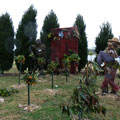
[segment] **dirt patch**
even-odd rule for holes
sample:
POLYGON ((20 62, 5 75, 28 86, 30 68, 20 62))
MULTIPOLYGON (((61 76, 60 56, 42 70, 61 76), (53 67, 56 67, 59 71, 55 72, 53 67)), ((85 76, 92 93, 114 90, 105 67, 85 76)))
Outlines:
POLYGON ((96 92, 96 95, 100 96, 98 97, 104 99, 106 99, 104 98, 110 99, 117 100, 115 101, 120 101, 120 96, 118 95, 107 93, 109 94, 103 95, 102 95, 100 90, 96 92))
POLYGON ((25 111, 31 112, 36 109, 39 108, 41 108, 33 104, 29 105, 25 105, 19 104, 19 108, 23 109, 25 111))
POLYGON ((47 80, 40 78, 39 77, 38 82, 47 82, 47 80))
POLYGON ((50 89, 46 89, 42 92, 45 94, 51 96, 55 96, 58 92, 58 90, 50 89))
POLYGON ((116 101, 120 101, 120 96, 116 96, 115 99, 116 101))
POLYGON ((17 115, 8 115, 4 117, 0 117, 0 120, 15 120, 19 119, 19 116, 17 115))
POLYGON ((102 98, 106 99, 104 98, 111 99, 115 100, 120 101, 120 96, 115 95, 113 94, 109 94, 103 95, 99 94, 100 99, 101 98, 102 98))
POLYGON ((21 89, 27 86, 26 84, 21 84, 19 85, 13 85, 10 87, 17 89, 21 89))
POLYGON ((99 97, 102 98, 107 98, 114 99, 115 101, 115 97, 117 96, 109 94, 103 95, 100 94, 99 97))

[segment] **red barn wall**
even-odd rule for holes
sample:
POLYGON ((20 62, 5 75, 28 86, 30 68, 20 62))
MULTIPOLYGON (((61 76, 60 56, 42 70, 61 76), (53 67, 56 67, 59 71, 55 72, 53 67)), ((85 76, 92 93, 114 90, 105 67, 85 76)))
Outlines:
POLYGON ((69 49, 71 49, 71 50, 76 52, 77 54, 78 52, 78 39, 75 35, 76 30, 77 32, 77 27, 73 27, 71 28, 62 28, 52 29, 51 31, 53 35, 52 39, 51 40, 51 57, 53 61, 56 61, 56 57, 58 59, 61 66, 62 66, 62 60, 64 56, 64 54, 68 54, 69 49), (60 33, 62 33, 61 37, 60 34, 60 33))

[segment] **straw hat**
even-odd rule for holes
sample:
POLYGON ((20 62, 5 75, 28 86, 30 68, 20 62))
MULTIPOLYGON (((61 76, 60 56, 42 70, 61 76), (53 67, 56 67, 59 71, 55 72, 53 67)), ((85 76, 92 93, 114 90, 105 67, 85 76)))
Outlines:
POLYGON ((119 46, 120 44, 120 42, 118 38, 113 37, 113 38, 108 40, 108 42, 113 42, 118 44, 119 46))

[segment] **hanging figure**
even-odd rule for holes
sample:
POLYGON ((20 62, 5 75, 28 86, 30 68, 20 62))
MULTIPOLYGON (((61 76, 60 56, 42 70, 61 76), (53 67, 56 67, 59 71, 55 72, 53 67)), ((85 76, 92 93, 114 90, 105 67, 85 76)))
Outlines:
POLYGON ((120 56, 118 56, 117 51, 117 50, 120 46, 120 43, 118 39, 117 38, 113 38, 108 40, 108 44, 107 48, 103 51, 100 51, 97 58, 97 62, 104 70, 104 81, 102 83, 101 87, 102 91, 102 95, 106 95, 104 94, 108 93, 108 83, 112 88, 112 89, 110 93, 112 94, 116 94, 117 96, 117 92, 120 88, 114 81, 115 79, 117 69, 116 64, 115 58, 116 60, 116 58, 120 58, 120 56))
POLYGON ((35 73, 36 70, 40 71, 41 67, 38 63, 38 58, 40 58, 44 57, 45 59, 46 55, 46 49, 44 45, 42 44, 41 43, 39 39, 35 41, 35 44, 31 45, 29 50, 30 50, 29 64, 30 64, 29 68, 28 68, 30 73, 35 73))

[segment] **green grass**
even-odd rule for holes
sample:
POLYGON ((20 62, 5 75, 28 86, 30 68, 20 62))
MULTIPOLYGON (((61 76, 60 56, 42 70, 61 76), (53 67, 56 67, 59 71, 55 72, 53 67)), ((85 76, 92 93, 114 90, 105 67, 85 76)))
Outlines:
MULTIPOLYGON (((12 95, 8 97, 4 97, 5 101, 4 103, 0 103, 0 120, 70 120, 70 118, 66 115, 62 115, 61 109, 60 108, 60 104, 64 102, 68 102, 70 98, 72 95, 73 90, 78 84, 79 83, 81 74, 77 74, 79 75, 70 75, 67 83, 64 75, 55 75, 54 78, 54 85, 58 85, 58 88, 53 88, 58 92, 54 95, 52 95, 48 92, 46 92, 46 90, 51 89, 51 76, 49 75, 41 76, 41 82, 37 82, 37 84, 33 86, 31 86, 30 91, 30 96, 31 104, 35 104, 35 105, 39 106, 39 108, 30 112, 23 111, 22 109, 17 106, 20 104, 27 104, 27 87, 25 87, 21 89, 19 89, 19 93, 15 94, 12 95)), ((105 118, 103 115, 99 114, 90 114, 89 116, 90 120, 92 120, 93 117, 98 119, 95 120, 120 120, 120 101, 116 101, 115 99, 108 97, 100 97, 100 103, 106 107, 107 108, 107 112, 105 118)), ((12 85, 17 85, 18 83, 19 75, 18 77, 18 72, 16 69, 16 67, 13 67, 11 71, 6 72, 4 76, 0 77, 0 88, 7 88, 7 89, 11 88, 12 85), (11 73, 17 73, 15 74, 9 74, 11 73)), ((103 79, 103 76, 99 76, 98 78, 97 85, 98 90, 100 87, 100 85, 103 79)), ((23 79, 22 81, 21 79, 21 83, 24 83, 23 79)), ((118 82, 118 78, 116 78, 117 80, 118 82)))

